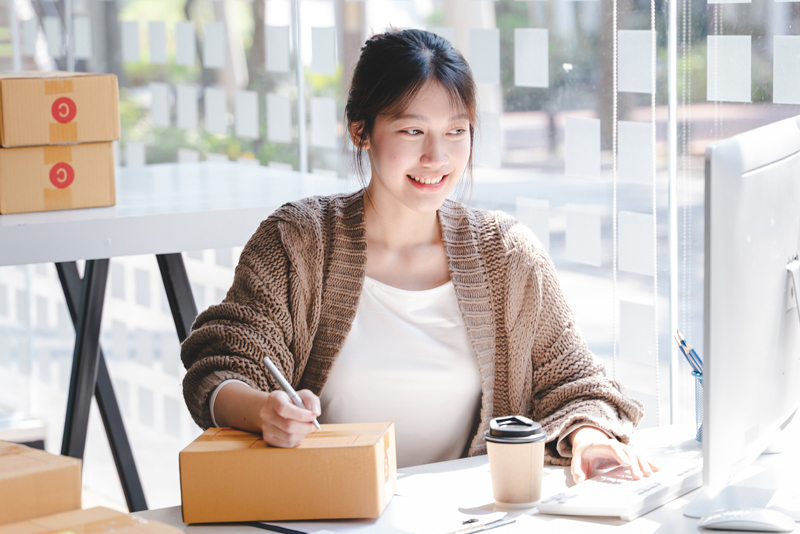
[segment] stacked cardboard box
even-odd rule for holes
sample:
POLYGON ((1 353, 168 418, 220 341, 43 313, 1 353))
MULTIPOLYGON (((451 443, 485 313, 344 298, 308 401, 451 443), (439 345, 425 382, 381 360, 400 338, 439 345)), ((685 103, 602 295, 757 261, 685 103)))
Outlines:
POLYGON ((120 138, 117 76, 61 72, 0 73, 0 183, 0 214, 106 206, 115 204, 114 167, 112 141, 120 138))
POLYGON ((74 458, 54 455, 15 443, 0 441, 0 525, 17 522, 46 515, 81 508, 81 461, 74 458))
POLYGON ((115 532, 129 534, 181 534, 183 530, 155 521, 151 521, 138 518, 116 511, 101 507, 82 510, 76 510, 3 526, 0 526, 0 534, 42 534, 111 533, 115 532))
POLYGON ((183 519, 185 523, 358 518, 376 518, 380 516, 395 493, 397 472, 394 427, 392 423, 370 423, 366 424, 322 424, 321 429, 307 436, 299 447, 291 449, 268 446, 258 435, 231 429, 210 428, 182 451, 179 455, 183 519))

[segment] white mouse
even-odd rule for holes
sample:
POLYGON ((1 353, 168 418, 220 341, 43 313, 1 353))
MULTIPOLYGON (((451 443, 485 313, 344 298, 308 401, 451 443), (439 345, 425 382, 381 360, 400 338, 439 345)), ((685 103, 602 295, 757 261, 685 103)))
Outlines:
POLYGON ((744 508, 742 509, 733 509, 719 510, 711 513, 701 519, 698 525, 707 529, 765 532, 794 532, 796 523, 787 515, 779 511, 760 508, 744 508))

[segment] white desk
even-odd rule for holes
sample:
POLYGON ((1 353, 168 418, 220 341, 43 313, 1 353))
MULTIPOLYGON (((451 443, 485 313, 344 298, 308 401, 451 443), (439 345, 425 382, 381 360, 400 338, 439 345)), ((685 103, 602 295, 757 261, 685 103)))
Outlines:
POLYGON ((146 503, 99 341, 100 324, 108 270, 108 258, 127 255, 156 254, 179 340, 186 339, 197 311, 181 255, 182 251, 243 246, 271 212, 284 203, 314 195, 326 195, 356 189, 358 184, 333 178, 230 163, 200 163, 196 164, 172 164, 116 169, 117 204, 113 207, 7 215, 0 215, 0 266, 52 262, 56 264, 70 314, 77 330, 61 453, 78 458, 83 457, 91 400, 96 397, 129 508, 133 510, 147 509, 146 503), (87 260, 83 281, 74 262, 79 259, 87 260))
MULTIPOLYGON (((459 509, 466 513, 493 509, 493 503, 487 456, 476 457, 398 470, 398 493, 378 520, 365 520, 302 522, 268 522, 273 524, 309 533, 321 530, 327 530, 335 533, 382 534, 418 533, 444 534, 458 527, 459 509)), ((684 517, 682 511, 698 495, 698 490, 675 500, 631 522, 612 519, 540 515, 534 509, 512 512, 518 518, 516 523, 497 529, 495 534, 534 533, 589 533, 684 534, 688 532, 712 532, 697 527, 698 520, 684 517)), ((244 525, 186 525, 182 522, 180 506, 136 513, 135 516, 159 521, 181 528, 189 534, 221 533, 230 534, 252 534, 266 531, 244 525)), ((791 456, 792 462, 784 466, 788 453, 761 457, 745 476, 777 467, 779 488, 798 486, 798 455, 796 450, 791 456)), ((688 438, 683 446, 700 449, 700 444, 691 441, 691 431, 676 431, 672 426, 640 431, 635 438, 638 446, 645 448, 688 438)), ((543 482, 543 497, 561 492, 566 487, 569 474, 567 468, 546 466, 543 482)))

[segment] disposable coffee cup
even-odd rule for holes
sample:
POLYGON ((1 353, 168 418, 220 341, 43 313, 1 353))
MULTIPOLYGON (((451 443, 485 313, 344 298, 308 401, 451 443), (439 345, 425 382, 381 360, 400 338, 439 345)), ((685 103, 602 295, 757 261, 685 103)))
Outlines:
POLYGON ((544 457, 544 448, 546 433, 540 424, 522 416, 509 416, 492 419, 490 423, 490 429, 484 433, 488 453, 492 482, 493 495, 497 506, 507 508, 528 508, 541 499, 541 485, 544 457))

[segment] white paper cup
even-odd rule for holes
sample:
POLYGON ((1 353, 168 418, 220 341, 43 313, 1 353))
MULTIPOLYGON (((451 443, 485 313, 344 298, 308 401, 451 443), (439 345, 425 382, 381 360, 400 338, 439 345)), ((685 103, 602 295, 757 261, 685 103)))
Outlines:
POLYGON ((544 458, 544 446, 546 435, 540 424, 520 415, 493 419, 485 436, 492 480, 493 495, 497 506, 507 508, 530 508, 541 498, 541 486, 544 458))

